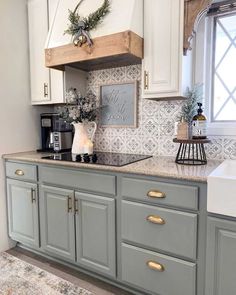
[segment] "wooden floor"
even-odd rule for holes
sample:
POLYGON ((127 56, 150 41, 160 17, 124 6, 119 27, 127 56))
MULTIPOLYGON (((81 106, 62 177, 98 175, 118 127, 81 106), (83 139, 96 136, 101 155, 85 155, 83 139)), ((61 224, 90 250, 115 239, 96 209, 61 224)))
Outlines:
POLYGON ((72 269, 55 262, 53 262, 47 259, 18 247, 12 249, 7 251, 10 254, 22 260, 38 267, 53 274, 90 291, 96 295, 130 295, 131 293, 125 291, 103 282, 97 279, 91 277, 78 271, 72 269))

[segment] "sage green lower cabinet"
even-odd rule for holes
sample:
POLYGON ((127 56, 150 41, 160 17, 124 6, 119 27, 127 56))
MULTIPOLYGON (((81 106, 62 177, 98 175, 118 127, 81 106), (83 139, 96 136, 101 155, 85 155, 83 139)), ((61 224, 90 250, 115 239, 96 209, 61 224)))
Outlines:
POLYGON ((76 192, 75 194, 76 228, 77 262, 82 265, 89 267, 113 277, 116 277, 116 267, 115 224, 115 200, 112 198, 89 194, 76 192))
POLYGON ((141 175, 129 174, 104 171, 86 168, 79 168, 49 164, 16 162, 6 161, 9 234, 12 239, 45 256, 87 272, 91 271, 95 276, 130 290, 134 294, 171 295, 236 295, 236 222, 219 220, 215 218, 209 218, 208 222, 207 285, 205 285, 206 236, 207 213, 206 209, 207 197, 207 183, 201 183, 141 175))
POLYGON ((141 294, 164 295, 204 295, 205 287, 205 263, 206 241, 206 221, 207 217, 206 206, 206 196, 207 190, 206 184, 195 183, 188 181, 177 181, 165 179, 130 175, 121 177, 121 198, 117 203, 117 214, 118 222, 117 230, 120 235, 120 248, 118 248, 118 259, 121 258, 121 267, 118 263, 118 275, 122 281, 128 283, 142 291, 141 294))
POLYGON ((74 219, 73 200, 74 194, 73 190, 69 190, 65 189, 42 185, 41 184, 40 193, 40 213, 41 235, 41 246, 43 250, 53 256, 64 258, 67 260, 75 261, 75 228, 74 219))
POLYGON ((83 193, 73 192, 75 191, 51 186, 41 185, 40 194, 40 211, 41 233, 41 241, 42 249, 51 255, 67 260, 75 262, 77 256, 77 263, 84 266, 94 269, 111 276, 115 276, 116 272, 115 260, 116 258, 115 243, 115 200, 111 198, 83 193))
POLYGON ((208 217, 207 240, 207 255, 206 278, 206 290, 205 295, 232 295, 236 294, 236 221, 225 220, 220 218, 208 217))
POLYGON ((8 214, 9 232, 9 236, 14 240, 22 243, 32 247, 39 247, 39 232, 38 209, 38 193, 37 184, 22 181, 7 179, 7 192, 8 214))

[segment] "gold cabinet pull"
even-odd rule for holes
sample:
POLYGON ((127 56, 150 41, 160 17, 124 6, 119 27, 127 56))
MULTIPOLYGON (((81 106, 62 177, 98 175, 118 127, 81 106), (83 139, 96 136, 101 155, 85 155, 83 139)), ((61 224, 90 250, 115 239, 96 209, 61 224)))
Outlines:
POLYGON ((17 169, 15 172, 16 175, 19 176, 24 176, 24 171, 20 169, 17 169))
POLYGON ((148 221, 155 224, 163 225, 165 224, 165 220, 159 216, 154 215, 150 215, 145 219, 148 221))
POLYGON ((73 197, 69 196, 67 198, 67 210, 69 214, 72 210, 72 198, 73 197))
POLYGON ((75 210, 75 214, 78 214, 79 210, 78 205, 78 199, 75 198, 74 203, 75 210))
POLYGON ((164 198, 166 197, 165 193, 162 192, 157 190, 150 190, 149 192, 148 190, 147 196, 151 198, 164 198))
POLYGON ((148 90, 149 86, 149 73, 146 71, 144 71, 144 89, 147 90, 148 90))
POLYGON ((163 265, 159 263, 152 261, 148 261, 147 264, 147 266, 151 269, 156 271, 163 272, 165 269, 163 265))
POLYGON ((44 97, 48 97, 48 84, 46 83, 44 83, 44 97))
POLYGON ((36 190, 33 188, 31 188, 31 201, 32 203, 36 202, 36 190))

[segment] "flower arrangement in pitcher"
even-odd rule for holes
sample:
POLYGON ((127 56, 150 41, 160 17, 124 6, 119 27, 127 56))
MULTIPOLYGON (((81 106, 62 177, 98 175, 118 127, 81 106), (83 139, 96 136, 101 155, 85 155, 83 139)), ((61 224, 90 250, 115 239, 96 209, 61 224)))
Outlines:
POLYGON ((81 154, 93 154, 93 141, 97 126, 95 121, 97 117, 99 108, 96 101, 96 97, 91 91, 87 93, 87 95, 83 97, 75 88, 70 88, 66 93, 66 100, 67 104, 62 108, 60 112, 60 116, 67 122, 73 124, 74 128, 74 136, 72 148, 72 154, 76 155, 81 154), (89 139, 88 130, 89 126, 91 130, 92 125, 94 126, 89 139))
POLYGON ((64 106, 61 110, 60 115, 66 122, 71 123, 76 123, 91 122, 96 120, 98 113, 99 107, 97 106, 97 102, 95 94, 93 92, 89 91, 86 96, 82 96, 80 92, 75 88, 70 88, 66 93, 65 98, 66 96, 66 106, 64 106))

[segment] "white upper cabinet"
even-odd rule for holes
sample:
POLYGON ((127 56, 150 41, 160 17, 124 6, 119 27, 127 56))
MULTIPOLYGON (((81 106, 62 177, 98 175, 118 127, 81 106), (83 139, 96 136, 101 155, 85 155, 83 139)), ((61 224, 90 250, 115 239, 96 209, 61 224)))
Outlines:
POLYGON ((144 98, 152 99, 181 98, 187 87, 191 82, 191 56, 184 57, 183 54, 184 17, 184 0, 144 0, 144 49, 142 94, 144 98))
MULTIPOLYGON (((61 103, 65 102, 64 91, 65 93, 64 80, 64 72, 57 70, 50 70, 47 68, 45 69, 49 70, 50 76, 50 81, 51 99, 51 103, 61 103)), ((49 29, 53 21, 56 9, 58 4, 58 0, 48 0, 48 12, 49 20, 48 25, 49 23, 48 29, 49 29)), ((47 33, 44 39, 44 47, 45 49, 46 38, 47 40, 48 30, 47 33)), ((44 64, 43 64, 45 68, 45 53, 43 49, 44 64)))
POLYGON ((65 90, 71 87, 78 88, 83 95, 85 94, 86 84, 86 73, 78 70, 67 67, 66 68, 65 72, 57 70, 49 70, 45 65, 45 55, 44 51, 48 33, 49 27, 52 23, 58 3, 58 0, 29 0, 28 3, 29 42, 30 52, 30 67, 31 89, 31 103, 34 105, 39 105, 63 103, 65 102, 65 90))
POLYGON ((48 31, 48 5, 47 0, 29 0, 28 3, 28 13, 29 35, 30 59, 30 67, 31 89, 31 100, 33 105, 34 104, 51 103, 50 78, 50 73, 48 69, 44 66, 45 61, 44 52, 44 46, 48 31))

